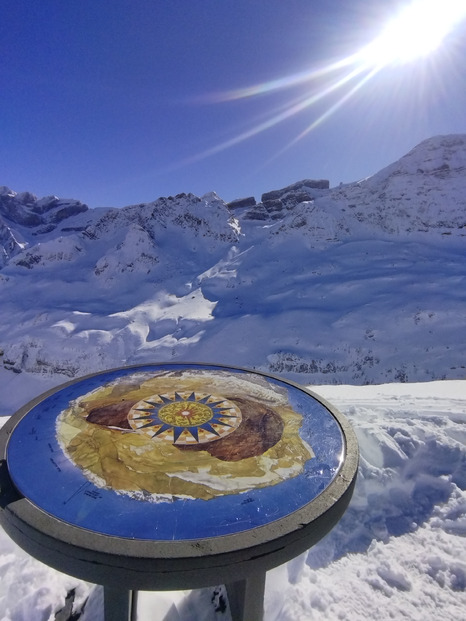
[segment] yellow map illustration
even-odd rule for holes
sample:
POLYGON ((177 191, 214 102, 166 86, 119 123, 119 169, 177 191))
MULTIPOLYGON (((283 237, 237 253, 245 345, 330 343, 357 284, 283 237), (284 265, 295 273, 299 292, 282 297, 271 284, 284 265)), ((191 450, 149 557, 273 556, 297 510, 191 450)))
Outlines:
POLYGON ((57 419, 57 438, 66 455, 94 484, 149 501, 171 500, 175 497, 206 499, 273 485, 302 473, 306 461, 313 457, 312 449, 299 435, 303 417, 292 409, 288 402, 287 390, 269 382, 261 376, 246 373, 234 374, 222 370, 188 369, 189 370, 139 372, 120 378, 78 398, 57 419))

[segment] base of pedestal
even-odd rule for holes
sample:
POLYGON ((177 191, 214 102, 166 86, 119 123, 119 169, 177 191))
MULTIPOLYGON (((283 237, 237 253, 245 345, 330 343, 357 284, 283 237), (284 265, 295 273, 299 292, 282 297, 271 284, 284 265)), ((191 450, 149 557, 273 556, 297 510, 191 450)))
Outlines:
MULTIPOLYGON (((246 579, 230 583, 225 585, 228 597, 232 621, 263 621, 264 601, 264 596, 266 576, 266 572, 260 572, 246 579)), ((121 589, 104 585, 104 621, 137 621, 137 607, 138 591, 121 589)))

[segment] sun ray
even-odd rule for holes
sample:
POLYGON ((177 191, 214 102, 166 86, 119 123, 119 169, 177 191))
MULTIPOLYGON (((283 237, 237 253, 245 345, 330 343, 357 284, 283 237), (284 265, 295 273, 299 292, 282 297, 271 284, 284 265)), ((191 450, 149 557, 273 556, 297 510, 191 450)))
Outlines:
POLYGON ((285 90, 305 83, 312 82, 333 72, 341 70, 354 62, 354 56, 348 56, 348 57, 335 61, 318 68, 296 73, 290 76, 278 78, 246 87, 224 91, 205 96, 201 101, 216 103, 231 101, 269 94, 281 90, 285 90))
POLYGON ((380 68, 373 68, 371 72, 365 75, 351 90, 347 92, 323 113, 318 117, 301 132, 296 136, 281 149, 267 159, 266 164, 268 164, 282 155, 296 144, 312 131, 336 112, 350 99, 371 79, 380 71, 380 68))
POLYGON ((448 35, 466 16, 466 0, 412 0, 382 28, 380 35, 351 54, 310 69, 249 86, 206 95, 196 100, 201 103, 218 104, 262 96, 271 96, 275 93, 298 89, 306 91, 288 100, 258 122, 227 139, 221 141, 206 149, 163 168, 164 173, 202 161, 254 138, 299 115, 310 114, 313 106, 328 99, 327 109, 322 113, 316 115, 309 124, 282 148, 278 150, 257 169, 262 168, 281 155, 328 119, 348 101, 366 84, 389 65, 406 63, 428 55, 437 49, 448 35))

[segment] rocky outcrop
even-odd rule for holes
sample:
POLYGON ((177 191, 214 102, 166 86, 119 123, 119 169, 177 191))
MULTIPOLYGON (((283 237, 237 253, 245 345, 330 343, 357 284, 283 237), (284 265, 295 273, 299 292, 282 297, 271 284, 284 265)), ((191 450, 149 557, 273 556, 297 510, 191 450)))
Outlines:
POLYGON ((249 209, 246 209, 242 217, 246 220, 266 221, 269 220, 281 220, 289 210, 294 209, 297 205, 315 200, 323 195, 326 195, 329 188, 329 181, 325 180, 303 180, 281 189, 272 191, 262 194, 261 202, 256 204, 255 201, 249 209))
POLYGON ((0 218, 0 268, 8 262, 10 258, 22 251, 22 245, 18 242, 10 228, 0 218))
POLYGON ((236 199, 228 203, 227 202, 227 207, 232 210, 244 208, 255 207, 256 203, 255 197, 251 196, 246 198, 236 199))
POLYGON ((273 217, 277 212, 281 212, 282 211, 284 206, 282 201, 279 199, 276 199, 272 200, 267 200, 262 202, 263 206, 268 213, 273 217))
POLYGON ((251 209, 248 210, 243 217, 247 220, 257 220, 261 221, 281 219, 283 216, 284 203, 279 199, 265 201, 256 205, 251 209))
POLYGON ((301 194, 308 197, 306 201, 314 198, 321 193, 312 192, 315 190, 329 190, 329 180, 314 180, 306 179, 277 190, 275 190, 262 194, 261 199, 262 202, 271 200, 280 199, 290 193, 295 193, 299 191, 301 194))
POLYGON ((0 187, 0 218, 13 225, 23 226, 29 229, 33 228, 37 228, 37 233, 49 232, 54 229, 57 224, 70 217, 84 212, 88 210, 88 206, 77 200, 71 199, 61 199, 55 196, 50 196, 39 199, 30 192, 17 193, 4 186, 0 187))
POLYGON ((264 195, 262 202, 233 211, 214 192, 201 197, 185 193, 119 209, 96 209, 64 220, 64 227, 53 224, 80 204, 51 197, 38 200, 30 193, 16 194, 7 188, 0 189, 3 213, 0 217, 0 347, 0 370, 12 377, 19 372, 71 377, 118 365, 160 360, 211 360, 309 378, 315 383, 332 380, 347 382, 417 381, 464 376, 464 349, 457 336, 464 331, 464 241, 466 237, 466 136, 442 136, 421 144, 401 159, 368 179, 327 189, 327 182, 305 180, 264 195), (40 219, 41 225, 29 227, 23 223, 40 219), (370 348, 360 348, 361 337, 370 343, 370 348), (40 233, 50 226, 53 232, 40 233))
POLYGON ((243 217, 246 220, 253 220, 264 221, 269 219, 269 214, 262 203, 260 203, 254 207, 246 212, 243 217))
POLYGON ((459 135, 434 137, 421 143, 400 159, 367 179, 330 190, 329 197, 337 209, 342 210, 342 201, 346 200, 348 211, 352 213, 352 217, 359 222, 390 234, 404 234, 437 232, 442 235, 466 236, 466 197, 464 191, 466 144, 466 137, 459 135))

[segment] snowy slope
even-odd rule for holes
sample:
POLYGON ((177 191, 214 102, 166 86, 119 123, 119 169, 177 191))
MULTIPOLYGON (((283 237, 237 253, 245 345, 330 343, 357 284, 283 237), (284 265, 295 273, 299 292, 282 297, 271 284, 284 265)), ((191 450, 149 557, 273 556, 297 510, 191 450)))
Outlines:
MULTIPOLYGON (((360 473, 353 501, 341 522, 313 551, 268 574, 265 621, 357 620, 407 618, 420 621, 462 619, 466 605, 466 452, 465 311, 466 136, 445 136, 430 139, 381 172, 365 180, 331 189, 321 182, 304 181, 264 195, 258 204, 250 200, 228 205, 213 193, 200 198, 187 193, 121 209, 88 209, 79 202, 0 189, 0 415, 9 415, 31 398, 66 379, 99 369, 144 361, 191 360, 222 362, 268 370, 309 385, 348 416, 358 435, 361 451, 360 473), (389 382, 378 387, 356 385, 389 382)), ((52 621, 74 589, 74 611, 85 605, 82 621, 102 621, 102 590, 55 572, 26 556, 0 531, 0 620, 5 621, 52 621)), ((174 594, 146 594, 141 598, 140 621, 230 621, 222 588, 174 594)))
POLYGON ((466 196, 464 190, 466 171, 466 161, 464 155, 466 147, 466 136, 441 136, 425 141, 399 160, 368 179, 336 189, 332 193, 332 198, 338 201, 347 200, 347 206, 360 221, 390 233, 427 233, 435 231, 444 236, 463 237, 466 233, 466 196))
MULTIPOLYGON (((89 209, 77 201, 54 198, 37 199, 28 193, 17 194, 5 187, 0 192, 0 238, 3 266, 0 270, 0 381, 14 385, 19 374, 26 394, 37 381, 53 384, 63 379, 105 368, 144 361, 181 360, 219 361, 276 372, 304 383, 367 383, 465 378, 465 342, 460 336, 466 327, 466 175, 466 136, 441 136, 425 141, 397 162, 366 180, 330 189, 321 181, 304 180, 286 188, 264 194, 259 204, 249 200, 228 205, 213 192, 200 198, 187 193, 121 209, 89 209)), ((4 402, 0 415, 10 411, 4 402)))

